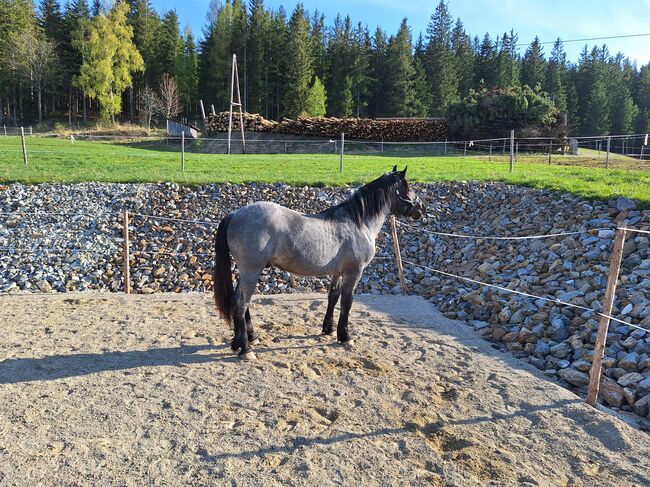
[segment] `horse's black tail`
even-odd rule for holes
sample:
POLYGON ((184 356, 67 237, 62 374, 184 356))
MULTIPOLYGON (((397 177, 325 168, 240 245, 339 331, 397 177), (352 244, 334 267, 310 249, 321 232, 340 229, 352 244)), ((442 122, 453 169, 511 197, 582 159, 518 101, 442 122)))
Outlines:
POLYGON ((227 240, 227 229, 233 214, 231 213, 226 216, 220 223, 217 230, 215 241, 215 263, 213 271, 214 296, 217 309, 221 317, 230 323, 232 321, 233 299, 233 284, 231 268, 231 260, 229 246, 227 240))

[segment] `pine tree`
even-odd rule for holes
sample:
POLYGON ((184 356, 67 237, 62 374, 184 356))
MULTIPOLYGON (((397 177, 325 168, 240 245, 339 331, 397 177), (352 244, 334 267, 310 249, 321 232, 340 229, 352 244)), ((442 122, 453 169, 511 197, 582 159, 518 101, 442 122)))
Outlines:
POLYGON ((386 101, 385 94, 387 90, 387 81, 386 77, 387 73, 387 48, 388 44, 385 32, 378 26, 372 39, 371 50, 371 76, 375 81, 373 91, 370 96, 370 105, 369 110, 371 116, 376 117, 384 116, 386 113, 386 101))
POLYGON ((487 32, 479 44, 477 38, 474 43, 476 52, 475 65, 475 86, 480 86, 491 87, 497 84, 498 80, 497 79, 495 67, 495 48, 490 36, 487 32))
POLYGON ((535 37, 533 41, 527 50, 523 59, 521 73, 521 78, 522 84, 527 85, 534 89, 538 86, 544 87, 545 83, 545 61, 542 47, 539 38, 535 37))
POLYGON ((520 78, 519 65, 516 47, 518 40, 518 36, 512 29, 509 33, 504 33, 501 41, 500 48, 495 60, 496 64, 495 68, 496 72, 496 85, 503 88, 506 88, 520 85, 520 78))
POLYGON ((229 105, 230 74, 231 60, 231 39, 233 20, 233 8, 228 2, 218 9, 216 21, 208 26, 205 39, 201 45, 201 53, 199 60, 200 97, 208 104, 213 103, 218 111, 227 110, 229 105))
POLYGON ((333 33, 330 38, 327 50, 327 56, 328 74, 326 78, 326 86, 328 95, 328 114, 339 117, 348 117, 352 115, 354 107, 352 89, 352 81, 350 77, 350 70, 353 66, 354 60, 351 21, 348 16, 344 20, 338 15, 334 23, 333 33))
POLYGON ((350 71, 351 91, 353 102, 353 114, 358 117, 365 116, 370 99, 370 90, 375 80, 371 77, 371 42, 369 32, 359 23, 353 34, 352 57, 352 62, 350 71))
POLYGON ((181 37, 179 28, 178 17, 175 10, 169 10, 163 16, 161 26, 154 35, 154 53, 153 57, 150 61, 149 67, 155 79, 159 81, 163 74, 173 74, 176 60, 183 50, 183 41, 181 37))
POLYGON ((634 70, 629 60, 620 53, 609 61, 607 80, 608 81, 607 92, 609 96, 609 107, 610 129, 613 134, 627 134, 632 133, 634 121, 638 113, 638 107, 634 104, 631 93, 632 81, 634 77, 634 70))
POLYGON ((567 96, 565 87, 567 74, 566 55, 563 49, 562 41, 558 38, 554 43, 546 70, 546 82, 545 89, 558 108, 565 113, 567 112, 567 96))
POLYGON ((415 67, 412 51, 412 42, 411 33, 405 17, 396 36, 391 36, 388 43, 386 65, 386 89, 385 96, 386 100, 385 111, 388 115, 401 117, 424 116, 427 112, 427 107, 423 102, 421 94, 416 91, 418 82, 422 79, 415 67))
POLYGON ((250 17, 249 35, 247 43, 247 61, 248 83, 247 111, 254 113, 261 113, 268 117, 268 113, 265 111, 268 95, 268 74, 269 66, 267 65, 268 49, 268 39, 270 35, 271 25, 271 18, 269 14, 265 9, 262 0, 252 0, 250 7, 250 17))
POLYGON ((187 108, 195 106, 198 96, 198 60, 196 52, 196 48, 192 32, 188 24, 185 29, 182 52, 177 57, 175 61, 174 73, 180 92, 182 104, 187 108))
POLYGON ((638 112, 634 122, 634 131, 637 133, 641 133, 645 134, 650 132, 650 63, 641 67, 641 68, 634 78, 634 83, 633 98, 638 107, 638 112))
POLYGON ((474 86, 474 54, 472 48, 472 41, 465 31, 463 24, 458 18, 452 32, 452 48, 456 65, 456 74, 458 78, 458 93, 460 98, 466 97, 474 86))
POLYGON ((267 52, 268 54, 267 64, 268 68, 268 91, 267 106, 266 111, 270 116, 279 120, 282 116, 284 109, 283 103, 285 90, 287 87, 285 81, 285 76, 288 69, 288 46, 289 30, 284 9, 280 7, 273 17, 267 52))
POLYGON ((284 97, 285 113, 287 117, 295 118, 305 111, 313 78, 313 68, 312 64, 309 34, 309 20, 301 4, 297 4, 290 21, 287 51, 288 59, 286 77, 286 91, 284 97))
POLYGON ((447 4, 441 0, 432 16, 427 28, 428 43, 426 51, 425 66, 430 86, 432 103, 431 112, 440 115, 445 113, 448 105, 458 100, 458 77, 456 71, 456 62, 452 48, 452 18, 448 10, 447 4))
POLYGON ((326 36, 325 17, 316 9, 311 21, 310 39, 311 47, 311 53, 315 76, 322 80, 326 74, 327 67, 326 64, 326 36))

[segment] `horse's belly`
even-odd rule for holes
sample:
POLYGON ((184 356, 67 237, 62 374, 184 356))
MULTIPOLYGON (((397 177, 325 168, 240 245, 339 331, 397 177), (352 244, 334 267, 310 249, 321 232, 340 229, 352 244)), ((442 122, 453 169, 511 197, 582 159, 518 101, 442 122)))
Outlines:
POLYGON ((295 274, 305 276, 330 275, 338 272, 339 263, 336 258, 336 254, 332 255, 323 254, 321 255, 305 255, 299 252, 293 252, 290 254, 275 256, 270 263, 282 269, 295 274))

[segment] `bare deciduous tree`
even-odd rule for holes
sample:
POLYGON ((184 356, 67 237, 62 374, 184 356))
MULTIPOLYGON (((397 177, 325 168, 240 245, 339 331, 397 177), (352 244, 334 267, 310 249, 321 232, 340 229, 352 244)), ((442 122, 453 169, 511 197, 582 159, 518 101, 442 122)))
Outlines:
POLYGON ((180 99, 180 94, 177 83, 173 76, 165 73, 162 77, 159 88, 160 96, 162 107, 161 113, 165 118, 170 119, 176 117, 182 110, 182 105, 180 99))
POLYGON ((151 122, 155 114, 162 111, 162 104, 160 99, 155 92, 149 86, 145 86, 141 91, 139 97, 140 106, 139 115, 141 122, 148 132, 151 128, 151 122))
POLYGON ((42 123, 42 96, 44 88, 56 79, 59 69, 55 43, 47 40, 43 35, 31 27, 27 27, 14 36, 3 63, 9 71, 12 71, 22 79, 30 83, 36 92, 37 98, 38 120, 42 123))

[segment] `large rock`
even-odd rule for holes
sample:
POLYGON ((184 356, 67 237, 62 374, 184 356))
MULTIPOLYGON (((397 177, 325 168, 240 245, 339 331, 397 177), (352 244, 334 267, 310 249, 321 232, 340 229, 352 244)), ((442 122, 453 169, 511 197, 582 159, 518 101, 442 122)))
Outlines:
POLYGON ((589 376, 584 373, 572 368, 560 369, 562 370, 557 371, 557 375, 570 384, 579 387, 586 386, 589 382, 589 376))
POLYGON ((612 407, 620 408, 623 402, 624 396, 623 392, 623 388, 614 381, 610 379, 605 379, 601 385, 600 392, 601 396, 606 404, 612 407))
POLYGON ((650 395, 647 395, 637 400, 633 405, 632 404, 633 409, 638 415, 643 416, 648 416, 650 409, 650 395))
POLYGON ((641 374, 636 372, 631 372, 633 373, 628 373, 618 378, 617 382, 620 386, 625 387, 629 386, 629 385, 638 383, 644 378, 641 374))
POLYGON ((568 356, 571 352, 571 347, 567 342, 562 342, 550 348, 550 354, 557 358, 564 358, 568 356))

